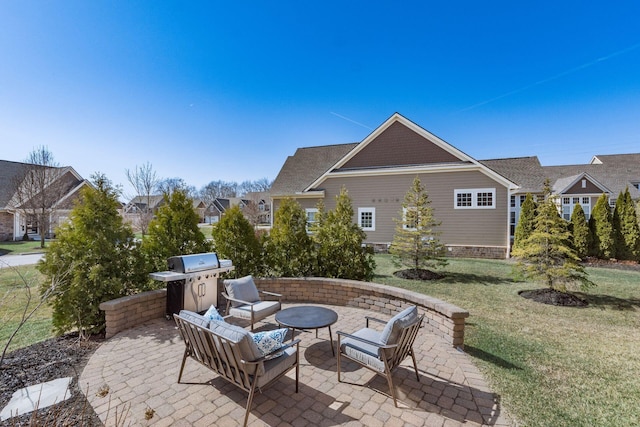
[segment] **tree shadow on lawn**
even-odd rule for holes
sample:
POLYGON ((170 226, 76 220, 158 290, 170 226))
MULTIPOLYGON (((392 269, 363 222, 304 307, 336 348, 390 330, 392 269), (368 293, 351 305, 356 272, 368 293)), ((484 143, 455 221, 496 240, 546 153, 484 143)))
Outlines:
POLYGON ((635 311, 640 309, 640 299, 636 298, 631 298, 627 299, 615 297, 610 295, 585 293, 581 292, 571 292, 575 295, 589 302, 589 305, 602 309, 610 309, 622 311, 635 311))
POLYGON ((472 283, 470 282, 486 285, 510 285, 516 283, 515 281, 490 275, 484 275, 469 273, 447 272, 442 273, 444 274, 444 278, 440 279, 439 282, 444 283, 472 283))

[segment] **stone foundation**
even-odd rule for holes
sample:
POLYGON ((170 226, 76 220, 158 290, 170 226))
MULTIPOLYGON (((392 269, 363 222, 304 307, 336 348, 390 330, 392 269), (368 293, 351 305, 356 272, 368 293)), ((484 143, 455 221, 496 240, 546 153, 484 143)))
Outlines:
MULTIPOLYGON (((425 315, 424 326, 431 332, 444 339, 454 347, 463 348, 464 342, 465 319, 470 315, 468 311, 438 299, 399 288, 374 283, 340 279, 314 278, 255 278, 258 289, 282 294, 282 301, 286 303, 314 303, 362 308, 390 317, 411 305, 416 305, 425 315)), ((164 317, 166 309, 166 289, 147 292, 102 303, 99 308, 105 312, 106 324, 106 339, 121 331, 155 318, 164 317)), ((226 302, 218 298, 220 312, 224 310, 226 302)))
POLYGON ((507 247, 494 247, 472 246, 457 246, 447 245, 447 257, 470 258, 497 259, 507 259, 507 247))

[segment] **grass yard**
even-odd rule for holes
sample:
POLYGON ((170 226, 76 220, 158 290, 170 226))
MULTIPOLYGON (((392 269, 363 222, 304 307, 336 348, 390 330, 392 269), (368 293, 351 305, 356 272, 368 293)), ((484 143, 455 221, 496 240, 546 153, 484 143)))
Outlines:
POLYGON ((32 253, 41 252, 44 250, 40 247, 41 243, 40 241, 12 241, 10 242, 0 242, 0 255, 16 255, 26 253, 32 253))
MULTIPOLYGON (((17 328, 23 315, 28 299, 28 294, 25 283, 30 284, 31 298, 28 308, 29 312, 37 305, 40 300, 38 285, 43 279, 42 275, 32 266, 0 268, 0 352, 2 352, 10 336, 17 328)), ((26 346, 52 337, 51 314, 50 306, 44 305, 39 308, 28 322, 21 328, 9 347, 9 351, 26 346)))
MULTIPOLYGON (((438 281, 422 282, 399 279, 392 274, 396 269, 388 255, 378 255, 375 281, 416 291, 450 302, 470 311, 465 338, 465 350, 484 372, 494 391, 500 395, 502 404, 520 426, 640 426, 640 289, 640 273, 607 269, 587 269, 591 278, 598 286, 582 296, 590 302, 587 308, 554 307, 534 302, 517 296, 520 290, 539 288, 536 284, 512 281, 511 262, 498 260, 452 259, 445 269, 446 277, 438 281)), ((9 336, 16 328, 26 302, 26 295, 23 278, 32 284, 42 279, 34 267, 0 268, 0 345, 3 349, 9 336)), ((51 309, 44 304, 13 341, 11 349, 22 347, 51 337, 51 309)), ((40 296, 34 285, 32 307, 40 296)))
POLYGON ((537 284, 512 281, 511 265, 508 261, 490 260, 453 259, 445 269, 447 277, 431 283, 397 279, 392 274, 396 269, 388 255, 376 256, 377 274, 374 281, 404 288, 439 298, 469 310, 471 315, 466 328, 465 349, 482 369, 493 388, 501 397, 504 406, 521 426, 640 426, 640 273, 607 269, 587 269, 591 279, 598 285, 587 294, 579 294, 590 302, 587 308, 555 307, 534 302, 518 296, 520 290, 540 288, 537 284))

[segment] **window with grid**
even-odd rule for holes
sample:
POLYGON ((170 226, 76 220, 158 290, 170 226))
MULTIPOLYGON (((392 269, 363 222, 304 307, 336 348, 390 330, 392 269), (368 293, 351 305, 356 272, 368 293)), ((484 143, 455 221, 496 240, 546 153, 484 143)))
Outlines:
POLYGON ((454 190, 455 198, 455 203, 454 208, 459 209, 491 209, 495 208, 495 188, 486 188, 482 189, 458 189, 454 190))
POLYGON ((456 203, 457 207, 471 207, 472 205, 472 193, 458 193, 456 196, 456 203))
POLYGON ((363 230, 368 231, 375 231, 375 208, 358 208, 358 224, 363 230))
POLYGON ((318 212, 318 209, 314 208, 306 208, 305 211, 307 219, 306 224, 306 228, 308 233, 312 232, 311 231, 311 228, 316 221, 317 221, 316 216, 318 212))

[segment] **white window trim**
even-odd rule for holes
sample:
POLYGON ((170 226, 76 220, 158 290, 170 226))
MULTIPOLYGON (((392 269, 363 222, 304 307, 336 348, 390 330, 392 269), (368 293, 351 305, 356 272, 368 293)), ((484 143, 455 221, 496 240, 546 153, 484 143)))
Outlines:
POLYGON ((415 227, 409 227, 406 222, 407 220, 407 211, 410 209, 415 210, 415 208, 409 208, 403 207, 403 221, 402 228, 405 230, 411 231, 415 231, 418 229, 415 227))
POLYGON ((358 226, 364 231, 375 231, 376 219, 375 208, 373 207, 365 207, 361 208, 358 208, 358 226), (362 224, 362 213, 371 213, 372 215, 372 226, 370 227, 363 227, 362 224))
POLYGON ((310 226, 317 221, 310 221, 309 218, 309 214, 312 213, 316 214, 319 212, 317 208, 307 208, 305 209, 306 221, 306 225, 307 233, 311 233, 310 226))
POLYGON ((476 189, 454 189, 454 209, 496 209, 496 188, 478 188, 476 189), (477 201, 477 197, 478 193, 492 193, 492 206, 478 206, 477 201), (466 193, 471 193, 471 206, 458 206, 457 200, 458 198, 458 194, 463 194, 466 193))

